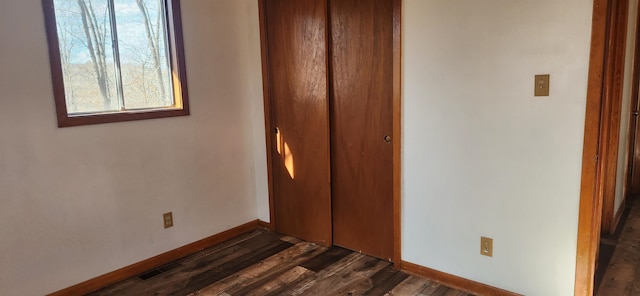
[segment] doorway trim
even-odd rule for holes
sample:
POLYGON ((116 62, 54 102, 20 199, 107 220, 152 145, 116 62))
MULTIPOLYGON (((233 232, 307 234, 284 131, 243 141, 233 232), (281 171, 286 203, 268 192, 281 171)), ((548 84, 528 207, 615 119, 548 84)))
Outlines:
POLYGON ((273 156, 272 125, 272 111, 270 95, 270 86, 267 42, 265 6, 266 4, 266 0, 258 0, 259 22, 261 53, 261 61, 263 92, 263 97, 265 128, 265 137, 267 168, 268 186, 269 206, 269 218, 268 229, 271 231, 275 231, 274 197, 273 182, 273 156))
MULTIPOLYGON (((627 178, 624 183, 625 189, 629 190, 630 184, 628 174, 617 176, 619 136, 622 98, 622 87, 626 54, 627 33, 629 8, 640 11, 640 3, 635 7, 630 7, 628 0, 619 1, 609 0, 595 0, 593 11, 591 49, 589 67, 585 122, 585 136, 584 140, 576 260, 576 270, 574 288, 574 295, 594 295, 594 275, 601 233, 602 230, 610 231, 617 225, 620 215, 614 215, 613 203, 615 196, 615 178, 627 178)), ((640 31, 640 13, 635 20, 636 28, 634 34, 634 61, 632 67, 632 105, 637 104, 638 86, 640 79, 640 64, 638 60, 640 52, 640 39, 637 35, 640 31)), ((631 141, 633 135, 629 134, 624 140, 628 146, 633 147, 631 141)), ((633 118, 629 124, 632 128, 633 118)), ((629 151, 631 157, 633 152, 629 151)))
MULTIPOLYGON (((628 148, 628 156, 626 180, 625 186, 627 190, 626 191, 625 202, 627 196, 634 194, 633 180, 634 170, 638 170, 634 166, 636 152, 635 150, 639 148, 636 144, 637 130, 639 126, 638 123, 640 118, 632 113, 632 118, 629 123, 628 148)), ((637 7, 638 14, 636 23, 635 46, 633 67, 632 74, 632 87, 630 112, 637 112, 639 105, 640 83, 640 36, 637 35, 640 33, 640 0, 637 7)))
POLYGON ((402 159, 401 155, 402 139, 402 32, 401 28, 402 12, 402 0, 393 0, 393 100, 393 113, 392 117, 393 123, 393 215, 394 226, 393 229, 394 247, 393 260, 395 267, 399 269, 401 264, 401 209, 402 159))
POLYGON ((616 183, 617 178, 624 178, 624 176, 617 176, 621 121, 621 112, 626 54, 626 50, 629 4, 629 0, 623 0, 610 3, 610 20, 607 28, 609 36, 605 50, 604 67, 603 98, 601 116, 601 135, 600 153, 605 169, 603 185, 602 220, 601 232, 612 233, 615 229, 617 222, 615 213, 616 183))
MULTIPOLYGON (((393 162, 393 210, 393 263, 396 268, 400 268, 401 260, 401 188, 402 181, 401 170, 402 159, 401 155, 402 139, 402 54, 401 23, 402 0, 392 0, 393 28, 393 96, 392 100, 393 152, 392 158, 393 162)), ((264 107, 265 127, 265 139, 267 158, 270 224, 268 228, 273 232, 276 228, 275 222, 274 203, 273 176, 272 172, 273 166, 273 142, 272 138, 273 132, 272 99, 270 95, 270 86, 267 40, 265 6, 267 0, 258 0, 260 34, 264 107)))
POLYGON ((603 99, 604 63, 608 25, 608 17, 610 5, 610 0, 594 0, 587 91, 581 179, 579 209, 574 295, 578 296, 594 295, 594 277, 601 226, 603 184, 605 168, 602 161, 598 161, 599 149, 602 135, 600 131, 602 120, 601 115, 603 99))

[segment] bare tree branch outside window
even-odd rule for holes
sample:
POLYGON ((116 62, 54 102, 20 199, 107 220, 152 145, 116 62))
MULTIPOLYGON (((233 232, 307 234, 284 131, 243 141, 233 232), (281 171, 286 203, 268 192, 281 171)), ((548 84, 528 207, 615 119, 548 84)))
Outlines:
POLYGON ((56 20, 67 103, 68 113, 114 112, 124 108, 160 108, 173 106, 170 54, 167 39, 167 18, 164 0, 54 0, 56 20), (117 97, 123 97, 124 106, 120 106, 117 97))
POLYGON ((82 22, 87 42, 87 47, 90 54, 98 85, 104 101, 104 106, 107 110, 111 104, 111 103, 108 91, 107 68, 105 49, 105 22, 99 23, 96 17, 94 9, 90 1, 87 5, 87 0, 77 0, 80 9, 82 22))

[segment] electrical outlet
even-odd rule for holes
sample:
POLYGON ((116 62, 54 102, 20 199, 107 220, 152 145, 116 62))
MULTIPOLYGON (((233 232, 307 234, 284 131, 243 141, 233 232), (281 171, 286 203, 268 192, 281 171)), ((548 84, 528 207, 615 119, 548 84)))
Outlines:
POLYGON ((486 256, 492 257, 493 249, 493 238, 481 237, 480 248, 480 254, 486 256))
POLYGON ((163 214, 164 226, 165 229, 173 226, 173 221, 172 212, 168 212, 163 214))

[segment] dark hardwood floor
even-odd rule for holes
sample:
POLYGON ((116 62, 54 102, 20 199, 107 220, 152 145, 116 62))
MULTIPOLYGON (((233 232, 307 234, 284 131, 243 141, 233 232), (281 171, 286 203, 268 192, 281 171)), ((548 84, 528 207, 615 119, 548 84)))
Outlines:
POLYGON ((595 285, 598 296, 609 296, 640 295, 640 203, 637 196, 627 198, 628 205, 619 223, 618 228, 614 234, 610 235, 603 235, 601 239, 600 256, 596 273, 596 278, 595 285))
POLYGON ((89 295, 285 295, 445 295, 449 296, 470 294, 452 289, 429 280, 413 276, 393 269, 393 265, 385 261, 337 247, 329 248, 261 230, 256 230, 166 265, 149 271, 141 275, 107 287, 89 295))

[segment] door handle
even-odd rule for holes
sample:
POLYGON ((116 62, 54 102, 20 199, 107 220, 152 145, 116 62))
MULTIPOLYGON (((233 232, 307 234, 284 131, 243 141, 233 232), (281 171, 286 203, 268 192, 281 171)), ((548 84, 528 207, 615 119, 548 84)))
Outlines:
POLYGON ((387 135, 384 137, 385 144, 386 143, 390 143, 392 139, 391 136, 387 135))

